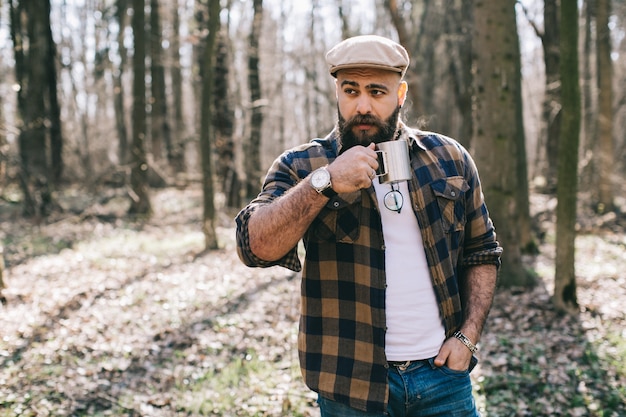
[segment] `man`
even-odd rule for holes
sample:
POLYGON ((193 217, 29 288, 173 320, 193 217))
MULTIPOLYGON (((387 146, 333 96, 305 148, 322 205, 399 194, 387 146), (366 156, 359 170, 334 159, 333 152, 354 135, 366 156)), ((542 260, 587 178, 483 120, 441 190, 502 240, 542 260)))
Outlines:
POLYGON ((302 238, 306 250, 301 289, 301 315, 298 345, 302 372, 307 385, 318 393, 322 417, 339 416, 477 416, 469 374, 476 360, 473 356, 492 301, 501 252, 483 198, 477 171, 469 154, 451 138, 410 128, 399 120, 399 112, 407 97, 407 83, 402 80, 410 61, 406 49, 391 40, 376 36, 358 36, 339 43, 325 56, 332 76, 336 78, 338 124, 325 139, 317 139, 282 153, 269 170, 260 195, 237 215, 238 254, 246 265, 261 267, 280 265, 296 271, 302 270, 296 247, 302 238), (394 184, 381 184, 375 174, 378 167, 376 143, 392 140, 408 140, 412 179, 394 184), (393 203, 384 197, 393 192, 393 203))

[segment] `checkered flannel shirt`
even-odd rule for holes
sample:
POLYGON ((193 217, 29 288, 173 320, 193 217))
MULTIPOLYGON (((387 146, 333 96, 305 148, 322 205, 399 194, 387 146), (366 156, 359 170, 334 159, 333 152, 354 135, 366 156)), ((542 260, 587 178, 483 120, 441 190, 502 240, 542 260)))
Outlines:
MULTIPOLYGON (((301 369, 307 386, 323 396, 364 411, 382 411, 386 409, 388 391, 385 349, 385 248, 380 217, 374 187, 353 193, 339 195, 331 198, 308 229, 303 239, 306 251, 301 286, 301 313, 298 342, 301 369)), ((400 138, 409 141, 412 167, 415 174, 409 182, 412 208, 419 222, 427 260, 443 323, 448 337, 460 327, 463 319, 460 292, 464 269, 475 265, 492 264, 499 266, 502 249, 496 240, 495 232, 484 202, 477 170, 468 152, 457 142, 442 135, 414 130, 402 125, 400 138)), ((296 247, 282 259, 269 263, 256 257, 249 248, 248 221, 254 210, 261 205, 270 204, 316 169, 332 162, 339 153, 341 146, 334 131, 323 139, 317 139, 283 153, 274 163, 268 172, 261 193, 236 216, 239 258, 248 266, 263 267, 278 265, 297 271, 302 270, 296 247)))

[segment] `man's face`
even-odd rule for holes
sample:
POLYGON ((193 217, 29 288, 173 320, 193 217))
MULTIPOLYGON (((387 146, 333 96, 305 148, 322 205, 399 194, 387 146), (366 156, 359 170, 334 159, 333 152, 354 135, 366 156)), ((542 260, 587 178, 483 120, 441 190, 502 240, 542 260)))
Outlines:
POLYGON ((401 81, 399 75, 389 71, 366 69, 360 70, 343 70, 338 72, 336 81, 338 106, 338 128, 344 150, 356 145, 366 146, 372 142, 377 143, 392 140, 397 127, 400 109, 406 97, 406 83, 401 81))

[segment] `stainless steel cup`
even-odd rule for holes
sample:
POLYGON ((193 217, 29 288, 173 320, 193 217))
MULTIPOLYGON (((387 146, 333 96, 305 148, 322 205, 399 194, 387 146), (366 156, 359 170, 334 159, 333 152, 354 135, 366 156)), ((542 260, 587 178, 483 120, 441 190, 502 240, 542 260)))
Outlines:
POLYGON ((412 170, 410 164, 408 141, 401 139, 397 140, 384 142, 377 144, 377 150, 379 166, 377 173, 380 183, 391 183, 409 180, 412 175, 412 170))

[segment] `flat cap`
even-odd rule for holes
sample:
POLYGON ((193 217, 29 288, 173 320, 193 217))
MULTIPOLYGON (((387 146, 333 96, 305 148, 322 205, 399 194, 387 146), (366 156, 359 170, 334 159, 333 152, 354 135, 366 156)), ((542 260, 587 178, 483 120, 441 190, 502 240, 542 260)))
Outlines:
POLYGON ((326 55, 326 61, 329 66, 329 72, 334 78, 339 70, 353 68, 372 68, 392 71, 400 73, 403 78, 410 61, 408 53, 403 46, 390 39, 384 37, 373 35, 363 35, 349 38, 341 42, 328 51, 326 55))

